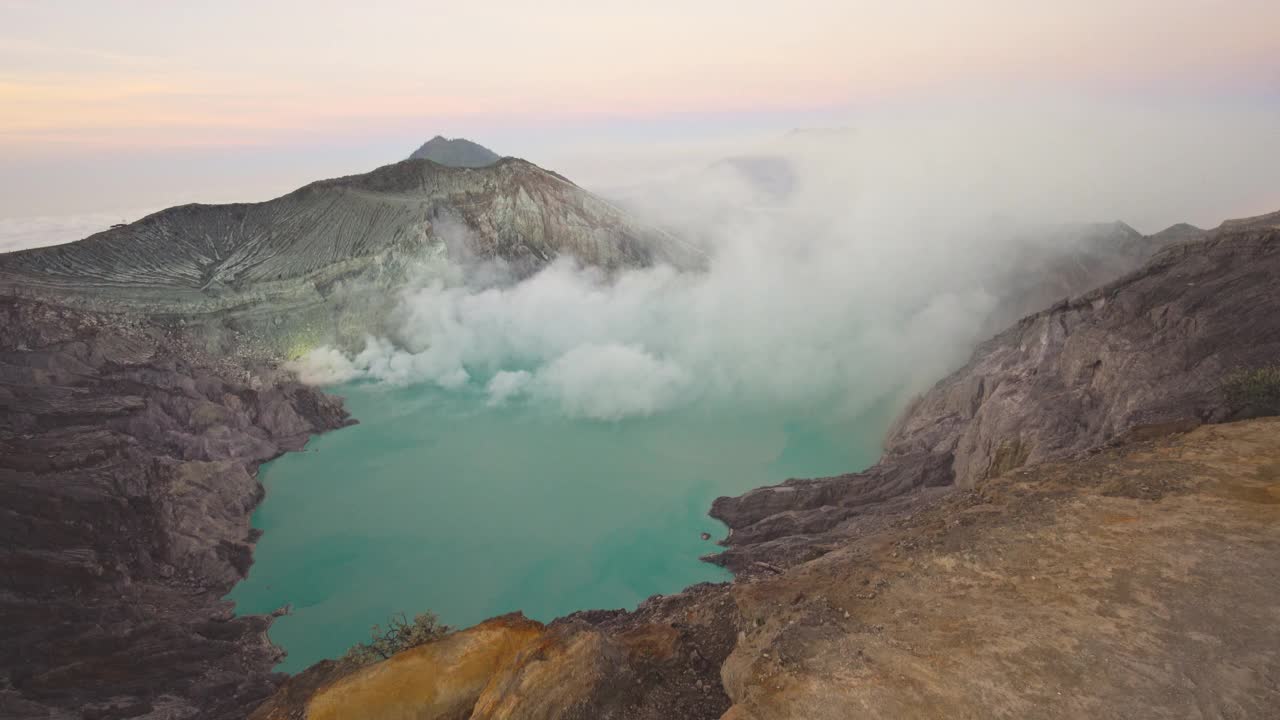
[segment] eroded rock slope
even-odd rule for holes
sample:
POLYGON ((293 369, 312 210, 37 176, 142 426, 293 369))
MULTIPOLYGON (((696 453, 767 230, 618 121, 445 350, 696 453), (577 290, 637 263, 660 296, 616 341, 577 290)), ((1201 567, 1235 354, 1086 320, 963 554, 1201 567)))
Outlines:
POLYGON ((202 327, 202 340, 222 330, 237 336, 216 350, 262 346, 270 356, 288 355, 319 343, 364 338, 386 315, 395 290, 415 263, 437 254, 470 261, 497 261, 519 278, 564 255, 606 271, 662 263, 691 268, 705 262, 700 253, 671 236, 638 223, 562 177, 522 160, 507 158, 482 168, 449 167, 427 160, 407 160, 360 175, 315 182, 285 196, 262 203, 177 206, 75 243, 0 255, 0 294, 147 315, 161 322, 202 327))
POLYGON ((980 348, 969 364, 919 399, 895 429, 882 462, 862 474, 787 483, 716 501, 713 512, 734 529, 718 561, 736 572, 736 582, 652 599, 633 612, 580 613, 545 627, 519 618, 501 618, 364 669, 324 663, 295 678, 255 714, 255 718, 721 718, 727 720, 874 718, 1271 717, 1280 700, 1280 635, 1280 420, 1223 422, 1243 413, 1220 390, 1227 370, 1273 363, 1280 354, 1280 231, 1265 221, 1226 226, 1208 237, 1176 241, 1145 267, 1102 289, 1027 318, 980 348))
POLYGON ((234 617, 223 597, 248 570, 255 536, 248 515, 264 494, 256 478, 257 465, 286 451, 300 449, 311 435, 349 422, 340 401, 300 385, 272 369, 211 362, 172 334, 129 318, 0 297, 0 578, 0 718, 241 718, 281 680, 270 672, 280 653, 266 638, 267 616, 234 617))

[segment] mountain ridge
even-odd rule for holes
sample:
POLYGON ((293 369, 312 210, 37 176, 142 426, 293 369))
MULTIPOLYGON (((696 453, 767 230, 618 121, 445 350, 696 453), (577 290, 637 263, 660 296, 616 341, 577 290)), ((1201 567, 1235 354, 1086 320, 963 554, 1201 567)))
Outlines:
POLYGON ((441 254, 459 262, 499 262, 516 278, 526 277, 563 255, 609 272, 661 263, 687 268, 706 263, 703 253, 673 236, 634 220, 561 176, 521 159, 505 158, 483 168, 453 168, 428 160, 405 160, 364 173, 316 181, 269 201, 220 205, 190 204, 169 208, 76 242, 0 255, 0 294, 150 316, 194 330, 199 325, 212 340, 231 331, 244 351, 278 358, 324 342, 356 343, 385 317, 390 290, 401 284, 417 262, 441 254))
POLYGON ((479 144, 464 138, 446 138, 441 135, 436 135, 413 152, 408 159, 422 159, 431 160, 442 165, 457 167, 485 167, 501 160, 502 156, 479 144))

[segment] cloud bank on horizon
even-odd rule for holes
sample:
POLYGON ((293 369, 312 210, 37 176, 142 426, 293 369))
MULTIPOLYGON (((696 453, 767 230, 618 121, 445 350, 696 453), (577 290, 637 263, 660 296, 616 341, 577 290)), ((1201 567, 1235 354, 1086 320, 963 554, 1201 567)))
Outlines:
POLYGON ((115 207, 154 206, 225 198, 248 200, 284 193, 311 180, 369 170, 436 134, 463 135, 586 179, 587 169, 562 160, 584 141, 643 147, 655 140, 760 135, 813 124, 856 124, 866 108, 972 97, 1013 110, 1028 93, 1160 104, 1171 99, 1199 109, 1232 106, 1275 115, 1280 108, 1280 4, 1265 1, 1135 0, 1124 2, 1027 3, 1020 0, 884 2, 802 0, 798 3, 658 0, 639 6, 573 0, 547 4, 497 2, 453 3, 394 0, 357 8, 335 0, 231 1, 195 7, 152 0, 119 5, 84 0, 50 3, 8 1, 0 5, 0 187, 0 217, 73 214, 115 207))
POLYGON ((1183 86, 1222 92, 1274 83, 1280 37, 1280 6, 1261 0, 1131 0, 1123 4, 1086 0, 1069 5, 1002 0, 960 4, 943 0, 897 3, 802 0, 787 4, 761 0, 653 1, 643 7, 574 0, 542 5, 502 2, 453 3, 394 0, 357 9, 336 0, 285 0, 268 4, 236 0, 196 8, 149 0, 120 7, 84 0, 58 3, 5 2, 0 56, 7 71, 0 86, 0 140, 83 144, 240 143, 306 132, 367 127, 395 118, 501 116, 552 119, 604 113, 621 116, 829 106, 892 96, 904 90, 934 94, 986 84, 1060 85, 1113 90, 1183 86), (422 61, 424 33, 433 56, 465 60, 463 73, 452 63, 422 61))
POLYGON ((98 232, 109 229, 113 224, 129 222, 140 218, 153 211, 130 210, 126 211, 94 212, 70 215, 0 218, 0 253, 77 241, 98 232))

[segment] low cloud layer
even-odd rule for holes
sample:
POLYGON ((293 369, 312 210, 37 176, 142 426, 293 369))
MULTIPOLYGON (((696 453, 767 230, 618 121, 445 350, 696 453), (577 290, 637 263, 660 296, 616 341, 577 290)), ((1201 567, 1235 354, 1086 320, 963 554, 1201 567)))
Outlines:
POLYGON ((136 220, 147 213, 140 211, 113 211, 51 216, 0 218, 0 253, 72 242, 109 228, 114 224, 136 220))

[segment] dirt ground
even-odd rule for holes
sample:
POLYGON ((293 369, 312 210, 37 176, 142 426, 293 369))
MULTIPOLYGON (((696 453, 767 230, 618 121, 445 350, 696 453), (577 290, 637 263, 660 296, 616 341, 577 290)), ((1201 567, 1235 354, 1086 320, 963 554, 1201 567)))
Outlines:
POLYGON ((775 577, 734 585, 744 630, 721 672, 732 705, 725 720, 892 718, 1280 718, 1280 419, 1201 427, 1188 434, 1109 450, 1068 462, 1031 467, 954 494, 883 532, 775 577))

